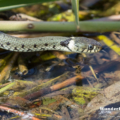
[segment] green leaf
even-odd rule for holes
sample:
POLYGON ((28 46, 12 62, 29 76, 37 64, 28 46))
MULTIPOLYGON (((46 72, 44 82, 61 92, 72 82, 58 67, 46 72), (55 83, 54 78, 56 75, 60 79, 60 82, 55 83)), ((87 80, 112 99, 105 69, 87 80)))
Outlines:
POLYGON ((57 0, 0 0, 0 11, 2 11, 15 8, 20 7, 26 6, 30 5, 35 4, 46 2, 50 2, 55 1, 57 0))
POLYGON ((77 28, 79 29, 79 0, 71 0, 72 4, 72 8, 75 15, 75 20, 77 28))

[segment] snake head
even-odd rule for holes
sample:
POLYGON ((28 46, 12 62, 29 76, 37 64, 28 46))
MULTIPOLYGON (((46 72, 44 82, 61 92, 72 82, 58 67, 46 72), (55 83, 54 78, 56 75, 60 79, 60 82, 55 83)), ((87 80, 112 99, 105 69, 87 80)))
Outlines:
POLYGON ((76 39, 75 37, 75 41, 74 45, 75 43, 75 48, 74 49, 79 53, 94 53, 98 52, 102 49, 102 45, 98 42, 93 39, 89 38, 81 37, 77 37, 76 39))

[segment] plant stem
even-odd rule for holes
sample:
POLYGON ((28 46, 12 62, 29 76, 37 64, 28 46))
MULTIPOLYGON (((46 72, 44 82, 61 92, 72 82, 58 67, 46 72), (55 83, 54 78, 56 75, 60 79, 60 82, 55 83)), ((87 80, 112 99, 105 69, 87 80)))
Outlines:
POLYGON ((10 88, 15 85, 15 82, 13 82, 4 87, 0 89, 0 94, 4 92, 10 88))
POLYGON ((75 20, 77 29, 79 29, 80 28, 79 23, 79 0, 71 0, 72 6, 73 11, 75 15, 75 20))
MULTIPOLYGON (((27 21, 0 21, 0 30, 3 31, 36 31, 49 32, 53 31, 51 32, 76 32, 76 23, 74 22, 37 22, 33 21, 35 22, 27 21)), ((107 32, 120 30, 120 22, 118 21, 108 21, 110 22, 106 21, 80 21, 79 25, 80 27, 80 31, 85 32, 107 32)))

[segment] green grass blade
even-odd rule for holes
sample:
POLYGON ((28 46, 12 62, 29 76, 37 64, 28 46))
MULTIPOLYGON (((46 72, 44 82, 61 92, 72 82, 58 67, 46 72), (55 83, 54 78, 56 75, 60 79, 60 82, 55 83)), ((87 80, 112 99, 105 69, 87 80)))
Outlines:
POLYGON ((72 8, 75 15, 75 19, 77 30, 79 30, 79 0, 71 0, 72 4, 72 8))
POLYGON ((26 6, 30 5, 35 4, 46 2, 50 2, 55 1, 57 0, 0 0, 0 11, 2 11, 15 8, 26 6))

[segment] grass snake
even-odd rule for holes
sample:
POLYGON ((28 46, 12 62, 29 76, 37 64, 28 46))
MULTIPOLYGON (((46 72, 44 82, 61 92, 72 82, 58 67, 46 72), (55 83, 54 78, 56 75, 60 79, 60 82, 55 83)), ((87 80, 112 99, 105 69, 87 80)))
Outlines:
POLYGON ((69 37, 53 36, 42 37, 32 38, 19 38, 8 35, 2 32, 0 32, 0 48, 1 48, 12 51, 21 52, 27 52, 42 51, 51 50, 62 51, 66 51, 76 53, 94 53, 100 51, 102 49, 102 45, 98 42, 93 39, 88 38, 84 37, 69 37))

